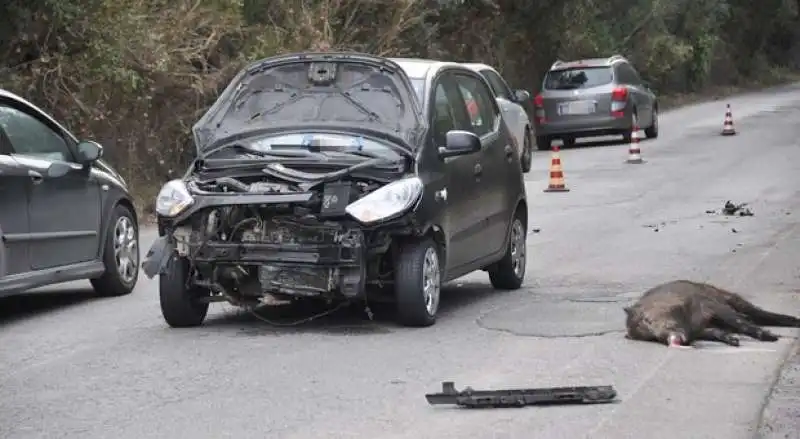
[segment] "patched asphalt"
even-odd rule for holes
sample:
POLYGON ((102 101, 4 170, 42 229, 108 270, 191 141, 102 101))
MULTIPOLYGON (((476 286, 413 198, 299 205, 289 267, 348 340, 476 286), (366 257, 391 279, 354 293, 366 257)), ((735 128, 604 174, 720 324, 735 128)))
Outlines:
MULTIPOLYGON (((627 144, 606 144, 565 150, 560 153, 569 193, 545 193, 549 153, 535 153, 532 172, 526 175, 530 212, 529 259, 524 287, 516 291, 492 291, 485 273, 473 273, 446 286, 439 323, 428 329, 399 328, 384 312, 371 322, 355 309, 296 326, 282 326, 304 316, 303 310, 274 310, 257 317, 217 303, 203 327, 179 330, 166 327, 160 315, 156 282, 143 277, 132 296, 94 300, 85 281, 46 289, 72 294, 0 300, 0 438, 240 438, 415 438, 458 439, 693 438, 745 439, 761 431, 776 437, 797 438, 796 359, 782 377, 778 375, 799 333, 794 329, 775 330, 786 337, 772 344, 743 339, 740 349, 708 342, 687 350, 625 340, 623 307, 646 289, 660 282, 681 278, 708 281, 739 292, 765 308, 800 316, 800 124, 800 88, 799 84, 662 113, 660 138, 640 142, 645 165, 626 164, 627 144), (442 381, 454 381, 457 387, 489 388, 611 384, 617 388, 620 402, 608 405, 469 411, 428 405, 423 394, 440 390, 442 381), (754 217, 730 217, 706 211, 720 209, 727 200, 750 204, 754 217), (732 106, 737 136, 720 137, 726 102, 732 106), (761 412, 772 394, 763 423, 761 412)), ((142 243, 144 253, 155 232, 145 230, 142 243)))

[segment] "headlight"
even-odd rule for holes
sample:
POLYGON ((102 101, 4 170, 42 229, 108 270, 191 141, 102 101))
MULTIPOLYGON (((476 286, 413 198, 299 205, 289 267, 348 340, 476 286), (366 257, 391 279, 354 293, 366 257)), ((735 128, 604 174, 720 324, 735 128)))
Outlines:
POLYGON ((194 199, 189 192, 184 182, 180 180, 172 180, 164 184, 157 197, 155 210, 159 215, 167 217, 173 217, 179 214, 194 203, 194 199))
POLYGON ((366 224, 378 222, 395 216, 407 210, 418 200, 422 193, 423 185, 420 179, 416 177, 412 177, 392 182, 362 198, 348 205, 345 210, 350 215, 360 222, 366 224))

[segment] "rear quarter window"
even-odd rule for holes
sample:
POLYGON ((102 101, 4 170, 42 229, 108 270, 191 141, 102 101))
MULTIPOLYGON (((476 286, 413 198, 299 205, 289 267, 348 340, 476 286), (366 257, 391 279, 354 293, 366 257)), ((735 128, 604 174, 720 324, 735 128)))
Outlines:
POLYGON ((544 82, 544 88, 553 90, 568 89, 590 88, 608 84, 613 81, 613 70, 609 67, 589 67, 585 68, 574 68, 559 70, 549 71, 546 76, 544 82))

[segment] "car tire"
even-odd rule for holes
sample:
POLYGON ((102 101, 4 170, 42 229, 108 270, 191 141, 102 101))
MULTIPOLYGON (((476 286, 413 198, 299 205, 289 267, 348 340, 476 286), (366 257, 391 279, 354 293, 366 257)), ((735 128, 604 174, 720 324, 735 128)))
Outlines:
POLYGON ((536 136, 537 149, 541 151, 546 151, 551 149, 551 146, 552 140, 550 137, 546 136, 536 136))
POLYGON ((521 168, 523 173, 527 173, 530 171, 532 162, 532 143, 530 130, 526 127, 523 148, 523 155, 521 158, 521 168))
POLYGON ((567 137, 562 139, 563 144, 563 148, 574 147, 576 143, 576 139, 573 137, 567 137))
POLYGON ((159 292, 160 304, 163 318, 169 326, 177 328, 200 326, 208 313, 209 303, 198 301, 206 292, 197 287, 187 287, 187 282, 189 275, 189 263, 186 259, 174 254, 170 258, 164 270, 159 276, 159 292))
POLYGON ((522 286, 525 274, 527 249, 526 246, 526 226, 523 215, 519 210, 513 220, 509 229, 509 234, 506 252, 502 259, 490 267, 488 271, 491 283, 495 289, 510 290, 518 289, 522 286))
POLYGON ((397 321, 403 326, 416 327, 426 327, 435 324, 441 297, 441 272, 440 253, 437 245, 430 237, 419 241, 413 241, 404 245, 397 254, 394 270, 394 275, 397 321))
POLYGON ((658 110, 658 108, 654 106, 653 113, 653 122, 650 127, 646 128, 644 131, 646 138, 657 138, 659 134, 658 110))
POLYGON ((138 279, 140 254, 139 249, 139 233, 137 220, 132 210, 122 204, 118 204, 114 207, 104 241, 103 262, 105 268, 104 272, 100 277, 89 280, 98 295, 107 297, 120 296, 130 294, 134 289, 138 279))

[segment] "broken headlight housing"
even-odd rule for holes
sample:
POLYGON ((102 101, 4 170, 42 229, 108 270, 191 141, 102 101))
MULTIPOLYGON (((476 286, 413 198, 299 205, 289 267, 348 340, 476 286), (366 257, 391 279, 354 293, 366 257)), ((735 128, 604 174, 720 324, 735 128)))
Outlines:
POLYGON ((386 185, 364 197, 350 204, 345 208, 346 212, 358 221, 364 224, 371 224, 389 219, 403 213, 414 205, 419 199, 423 191, 423 185, 419 177, 411 177, 395 181, 386 185))
POLYGON ((194 203, 194 199, 188 190, 185 183, 181 180, 176 180, 167 181, 161 189, 156 199, 156 204, 155 209, 158 214, 165 217, 173 217, 178 215, 189 207, 194 203))

